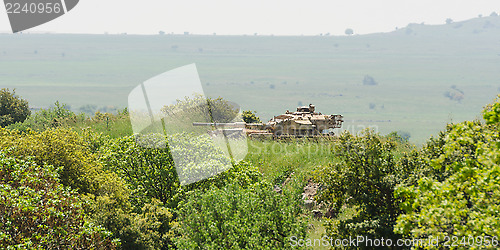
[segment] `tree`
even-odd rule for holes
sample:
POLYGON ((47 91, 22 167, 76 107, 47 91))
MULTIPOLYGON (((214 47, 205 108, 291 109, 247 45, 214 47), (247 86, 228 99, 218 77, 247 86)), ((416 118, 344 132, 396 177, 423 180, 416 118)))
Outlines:
POLYGON ((181 132, 189 131, 193 122, 209 122, 224 123, 231 122, 238 116, 239 110, 239 106, 232 102, 226 100, 221 97, 215 99, 211 98, 207 98, 202 95, 196 94, 191 97, 186 97, 182 100, 179 100, 174 104, 164 106, 161 110, 166 117, 165 121, 167 124, 178 123, 175 127, 169 125, 169 128, 173 129, 170 133, 176 132, 181 127, 187 124, 189 128, 184 128, 184 130, 179 130, 181 132))
POLYGON ((391 140, 396 141, 400 143, 403 143, 408 142, 411 136, 411 135, 409 132, 405 131, 394 131, 390 133, 385 137, 387 137, 391 139, 391 140))
POLYGON ((492 17, 497 17, 498 15, 498 13, 494 12, 493 12, 489 15, 492 17))
POLYGON ((349 28, 345 30, 345 34, 347 35, 351 35, 355 33, 354 32, 353 29, 349 28))
POLYGON ((450 24, 454 21, 450 18, 447 18, 445 22, 447 23, 445 24, 450 24))
POLYGON ((18 122, 23 122, 31 113, 30 109, 29 111, 28 101, 19 97, 15 95, 15 89, 11 93, 9 89, 4 88, 0 90, 0 127, 4 127, 18 122))
POLYGON ((235 118, 236 118, 239 112, 239 106, 235 103, 225 100, 221 97, 219 97, 215 99, 209 98, 207 100, 210 112, 214 121, 219 123, 226 122, 230 122, 235 118))
POLYGON ((247 123, 261 123, 261 122, 260 118, 256 116, 256 111, 253 111, 247 110, 242 112, 242 116, 243 120, 247 123))

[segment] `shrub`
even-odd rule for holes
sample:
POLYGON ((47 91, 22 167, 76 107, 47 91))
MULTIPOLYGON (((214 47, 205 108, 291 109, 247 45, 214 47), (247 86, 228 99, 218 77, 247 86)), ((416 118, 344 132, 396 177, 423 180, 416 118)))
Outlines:
POLYGON ((487 125, 482 124, 478 121, 449 124, 446 131, 442 132, 438 138, 431 138, 424 149, 411 157, 407 157, 406 163, 410 163, 414 160, 418 160, 423 163, 421 168, 415 168, 414 176, 418 177, 396 189, 396 196, 403 201, 400 207, 406 212, 398 217, 395 232, 411 237, 425 239, 439 237, 440 244, 444 244, 445 237, 472 240, 486 242, 488 237, 491 245, 494 236, 498 236, 500 232, 500 206, 498 202, 500 198, 500 152, 498 124, 499 103, 498 98, 495 103, 487 107, 483 112, 487 125))
MULTIPOLYGON (((50 128, 56 128, 64 125, 68 123, 74 123, 78 120, 78 116, 73 113, 66 104, 61 104, 58 102, 56 102, 53 107, 47 109, 43 109, 29 116, 24 122, 11 125, 8 128, 12 130, 17 129, 15 130, 26 131, 29 129, 39 131, 43 131, 50 128)), ((85 117, 80 116, 80 120, 85 117)))
POLYGON ((208 177, 183 187, 186 191, 198 188, 204 189, 213 184, 220 187, 232 179, 245 186, 258 180, 260 176, 258 169, 244 162, 231 166, 231 161, 208 141, 206 136, 192 137, 181 134, 173 135, 169 139, 178 141, 186 138, 181 144, 159 147, 144 147, 140 145, 146 140, 156 145, 166 142, 166 137, 162 135, 151 135, 131 136, 111 140, 103 147, 101 160, 107 168, 115 172, 129 184, 131 188, 134 206, 141 207, 146 203, 150 202, 152 198, 160 200, 164 205, 170 208, 175 208, 182 193, 178 172, 188 180, 190 176, 201 177, 208 177), (172 157, 172 152, 180 158, 177 163, 186 167, 178 170, 172 157), (226 169, 213 169, 212 165, 228 167, 226 169))
POLYGON ((411 135, 409 132, 405 131, 394 131, 386 135, 386 138, 390 139, 399 143, 408 143, 411 136, 411 135))
POLYGON ((0 150, 0 248, 12 247, 17 248, 42 249, 69 248, 116 248, 118 243, 111 240, 110 233, 105 231, 102 227, 96 226, 86 221, 82 203, 77 193, 59 183, 58 175, 55 167, 48 165, 40 165, 31 161, 25 161, 6 156, 0 150))
POLYGON ((182 192, 188 192, 194 190, 208 190, 213 187, 222 188, 227 185, 231 183, 235 183, 241 187, 246 188, 251 186, 263 179, 263 175, 259 171, 259 169, 250 163, 242 161, 237 164, 233 164, 231 168, 219 174, 207 179, 202 180, 192 184, 184 186, 182 192))
POLYGON ((32 157, 33 161, 41 165, 46 163, 54 166, 59 169, 60 180, 63 185, 69 187, 82 194, 92 193, 102 195, 107 188, 107 181, 111 181, 113 186, 112 191, 116 188, 114 181, 117 177, 115 173, 104 170, 96 155, 92 151, 97 139, 93 134, 89 132, 83 137, 71 129, 67 128, 57 128, 55 129, 48 129, 42 132, 38 132, 29 130, 25 133, 4 129, 0 129, 0 149, 6 150, 6 155, 22 158, 32 157))
POLYGON ((289 240, 292 235, 304 239, 306 232, 306 227, 298 218, 300 211, 297 197, 287 193, 283 195, 274 192, 271 185, 264 182, 260 182, 245 189, 237 184, 230 184, 221 188, 214 187, 208 190, 195 190, 189 193, 185 201, 179 205, 180 226, 178 230, 181 236, 176 238, 177 247, 181 249, 276 249, 291 248, 289 240))
POLYGON ((4 150, 7 155, 23 159, 30 159, 39 165, 48 164, 52 165, 58 169, 59 181, 64 187, 69 188, 79 193, 81 197, 85 202, 83 207, 91 222, 103 226, 116 236, 120 236, 118 229, 128 225, 127 220, 132 209, 129 199, 130 192, 121 178, 115 173, 105 170, 94 153, 99 145, 103 143, 101 138, 89 132, 81 137, 74 131, 67 128, 57 128, 39 132, 28 130, 25 134, 0 128, 0 150, 4 150))
POLYGON ((0 127, 5 127, 11 124, 22 122, 32 113, 29 109, 27 101, 15 95, 15 89, 11 92, 7 89, 4 88, 0 90, 0 127))
MULTIPOLYGON (((131 188, 132 213, 128 214, 105 208, 111 202, 95 202, 91 210, 98 223, 104 225, 121 239, 123 247, 133 249, 153 248, 158 249, 172 247, 174 235, 169 230, 175 226, 176 213, 172 214, 170 209, 178 208, 178 204, 185 196, 185 192, 191 190, 206 190, 214 186, 221 187, 225 186, 227 182, 232 181, 244 187, 251 185, 259 180, 261 176, 257 168, 243 162, 218 175, 181 187, 171 154, 170 147, 142 147, 140 142, 146 140, 151 144, 157 144, 165 143, 166 136, 150 134, 141 136, 131 136, 109 140, 101 148, 101 160, 107 168, 114 171, 125 180, 131 188)), ((195 150, 206 146, 202 137, 184 142, 195 150)), ((197 154, 189 151, 185 154, 195 155, 197 154)), ((204 166, 192 166, 196 169, 204 166)))
POLYGON ((132 213, 129 217, 129 224, 120 230, 120 233, 122 241, 122 248, 127 249, 176 249, 173 241, 174 234, 173 236, 172 228, 178 224, 173 221, 173 215, 168 208, 165 208, 161 202, 153 198, 152 202, 144 205, 140 213, 132 213))
MULTIPOLYGON (((138 144, 135 136, 129 136, 110 140, 103 146, 101 154, 101 160, 106 168, 116 173, 130 185, 132 191, 133 205, 140 208, 145 204, 150 202, 152 198, 158 199, 168 207, 175 207, 177 201, 175 196, 180 186, 172 157, 168 147, 147 148, 138 144)), ((150 137, 154 135, 146 135, 145 137, 150 137)))
POLYGON ((332 238, 354 238, 359 235, 367 236, 371 238, 395 238, 393 228, 396 218, 400 211, 397 202, 393 196, 394 188, 404 177, 398 174, 404 172, 397 169, 393 154, 396 144, 392 141, 385 140, 372 132, 367 130, 362 136, 355 136, 348 133, 343 133, 336 144, 334 149, 340 162, 326 166, 317 173, 317 178, 323 187, 319 199, 329 205, 330 214, 337 215, 326 223, 326 234, 332 238), (340 212, 351 211, 350 215, 340 212))
POLYGON ((38 132, 30 130, 25 133, 3 129, 0 129, 0 149, 6 149, 8 155, 23 158, 32 156, 34 161, 41 165, 45 163, 52 165, 60 169, 60 178, 62 184, 75 190, 82 193, 96 193, 98 189, 98 183, 94 181, 102 167, 96 160, 95 156, 89 151, 84 140, 75 132, 69 129, 63 128, 57 129, 49 129, 42 132, 38 132))
POLYGON ((497 125, 497 127, 500 123, 500 95, 499 95, 493 104, 491 104, 487 105, 483 111, 483 117, 486 122, 487 125, 497 125))
POLYGON ((256 116, 256 111, 252 111, 248 110, 242 112, 242 117, 244 121, 244 122, 249 123, 261 123, 261 122, 260 118, 256 116))

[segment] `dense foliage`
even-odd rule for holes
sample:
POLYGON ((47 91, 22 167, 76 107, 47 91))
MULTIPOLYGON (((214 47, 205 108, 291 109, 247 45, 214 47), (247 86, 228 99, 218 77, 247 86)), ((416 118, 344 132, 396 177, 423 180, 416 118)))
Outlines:
POLYGON ((9 247, 35 249, 76 248, 116 248, 118 244, 110 239, 112 235, 101 227, 88 222, 83 208, 83 204, 77 193, 59 183, 59 177, 55 168, 50 165, 39 165, 35 162, 21 160, 10 157, 6 157, 4 153, 0 151, 0 249, 9 247))
MULTIPOLYGON (((175 220, 176 214, 170 211, 179 207, 179 202, 186 200, 185 192, 191 190, 198 190, 201 194, 212 187, 224 187, 227 182, 234 182, 244 187, 256 182, 260 177, 258 170, 243 161, 227 171, 208 179, 202 180, 187 186, 181 187, 175 166, 171 151, 182 149, 182 153, 191 157, 197 157, 201 159, 201 163, 188 170, 196 172, 190 174, 196 174, 202 171, 212 170, 207 166, 209 154, 200 155, 197 150, 205 154, 209 151, 213 154, 215 150, 206 150, 211 147, 204 136, 200 137, 192 137, 188 140, 183 141, 182 147, 165 145, 166 136, 150 134, 131 136, 108 140, 100 149, 101 160, 106 168, 118 174, 122 179, 126 181, 131 190, 130 199, 135 214, 141 211, 143 215, 151 215, 144 211, 153 211, 162 212, 163 216, 158 215, 142 220, 140 215, 129 216, 130 226, 125 225, 125 229, 120 229, 115 225, 120 225, 124 219, 110 214, 101 214, 98 218, 109 218, 108 222, 101 220, 101 224, 113 224, 115 234, 122 236, 124 246, 133 249, 149 245, 139 245, 148 243, 156 248, 171 247, 176 234, 171 230, 178 224, 175 220), (138 236, 132 238, 133 242, 126 237, 133 236, 129 230, 135 231, 138 236), (137 223, 150 220, 155 222, 142 225, 137 223), (146 238, 155 236, 158 240, 142 240, 146 238), (145 144, 159 146, 161 147, 141 147, 145 144), (152 229, 144 229, 148 226, 157 225, 152 229), (161 244, 157 244, 160 239, 161 244)), ((184 134, 173 136, 179 139, 186 138, 184 134)), ((183 220, 179 223, 183 225, 183 220)), ((98 209, 94 210, 99 213, 98 209)))
MULTIPOLYGON (((489 237, 490 242, 495 235, 498 239, 500 228, 500 137, 498 128, 500 113, 500 103, 498 99, 494 104, 487 107, 484 112, 485 125, 478 121, 468 121, 456 124, 449 124, 446 130, 440 134, 438 138, 431 139, 424 149, 417 156, 420 167, 415 169, 414 174, 415 178, 397 189, 396 195, 405 201, 401 205, 406 213, 399 216, 395 230, 399 233, 425 239, 438 236, 441 244, 453 237, 457 237, 458 241, 464 243, 463 238, 468 239, 467 245, 461 243, 462 247, 473 245, 477 247, 487 246, 485 240, 489 237)), ((410 164, 416 157, 407 156, 406 164, 410 164)))
POLYGON ((196 190, 188 194, 189 198, 179 206, 179 213, 181 222, 180 237, 176 239, 179 248, 184 249, 277 249, 290 248, 289 239, 292 235, 303 239, 306 234, 306 228, 304 223, 297 219, 301 211, 298 205, 298 199, 290 194, 281 195, 273 191, 271 186, 262 181, 248 187, 244 188, 237 184, 230 184, 221 188, 214 187, 206 191, 196 190))
POLYGON ((79 119, 83 119, 83 116, 78 117, 71 111, 67 105, 56 102, 53 107, 46 109, 42 109, 32 114, 27 118, 25 122, 21 123, 14 124, 9 127, 11 129, 16 129, 22 131, 27 131, 28 128, 33 130, 42 131, 49 128, 54 128, 59 127, 63 125, 68 122, 75 123, 79 119))
POLYGON ((397 238, 392 229, 399 213, 398 204, 393 195, 395 186, 404 178, 404 171, 398 169, 393 151, 397 148, 395 142, 382 138, 370 131, 365 131, 364 135, 356 136, 346 132, 339 136, 339 140, 334 149, 339 162, 325 167, 318 172, 317 177, 323 186, 320 199, 330 207, 329 212, 336 216, 332 219, 327 221, 326 230, 329 237, 336 239, 354 238, 360 235, 367 236, 371 238, 397 238))
POLYGON ((0 129, 0 148, 10 149, 6 153, 11 156, 19 158, 33 157, 33 161, 41 165, 45 163, 52 165, 60 169, 60 178, 62 184, 82 193, 97 193, 100 188, 100 181, 107 175, 115 175, 114 173, 102 171, 102 166, 97 162, 95 157, 88 148, 86 139, 70 129, 61 128, 59 129, 47 129, 42 132, 38 132, 30 130, 24 133, 13 130, 0 129))
MULTIPOLYGON (((143 229, 147 226, 152 226, 158 223, 169 225, 172 216, 165 216, 169 219, 165 222, 154 214, 145 212, 150 210, 144 210, 145 207, 159 207, 158 203, 142 203, 136 208, 131 204, 130 191, 118 174, 110 170, 106 170, 96 154, 106 139, 92 133, 78 134, 69 128, 58 128, 56 129, 48 129, 42 132, 36 132, 29 129, 25 134, 0 128, 0 149, 5 149, 6 154, 21 159, 30 159, 40 165, 47 164, 53 165, 58 169, 59 181, 63 186, 72 188, 80 194, 80 198, 84 203, 84 209, 89 218, 89 221, 102 226, 122 241, 124 247, 132 245, 132 248, 147 248, 147 241, 141 240, 149 237, 143 229), (136 225, 138 219, 142 218, 146 215, 152 217, 144 220, 150 224, 140 226, 136 225)), ((166 213, 160 206, 157 210, 164 214, 166 213)))
POLYGON ((22 99, 18 96, 15 95, 15 91, 10 92, 10 90, 5 88, 0 90, 0 127, 4 127, 15 123, 22 122, 30 115, 31 111, 29 110, 28 101, 22 99))
POLYGON ((92 117, 87 117, 84 113, 76 114, 66 105, 56 102, 53 106, 46 109, 41 109, 30 115, 28 117, 24 122, 12 124, 7 127, 12 130, 17 130, 25 132, 29 130, 42 131, 52 128, 64 127, 67 128, 72 128, 76 130, 85 130, 90 129, 95 132, 102 132, 113 137, 119 137, 131 134, 132 130, 127 109, 119 110, 116 114, 96 112, 92 117))
MULTIPOLYGON (((115 115, 97 112, 94 116, 76 115, 65 106, 56 103, 55 107, 37 112, 26 120, 0 129, 0 248, 29 248, 40 249, 63 248, 182 249, 268 249, 291 248, 291 238, 323 237, 313 232, 314 225, 321 227, 331 239, 365 236, 371 238, 439 238, 442 247, 446 237, 472 237, 476 248, 483 248, 488 237, 491 246, 493 237, 500 234, 500 98, 483 110, 485 122, 469 121, 448 125, 445 130, 420 148, 409 145, 407 132, 394 132, 384 137, 369 130, 357 135, 345 133, 334 139, 293 139, 280 141, 250 140, 248 145, 249 153, 245 159, 237 164, 230 160, 202 129, 203 134, 170 132, 168 136, 155 134, 132 136, 127 109, 115 115), (301 199, 305 184, 318 187, 317 193, 306 202, 301 199), (188 176, 204 177, 194 182, 181 182, 188 176), (319 222, 312 214, 325 215, 319 222)), ((195 96, 166 107, 162 110, 173 119, 186 114, 181 122, 188 127, 203 114, 218 122, 233 121, 239 108, 221 98, 208 100, 195 96), (188 111, 196 111, 194 116, 189 116, 188 111)), ((244 112, 243 117, 258 119, 253 112, 244 112)))
MULTIPOLYGON (((135 136, 128 136, 107 141, 106 145, 102 149, 101 159, 106 167, 118 174, 121 178, 125 180, 131 188, 132 192, 131 196, 137 206, 141 207, 153 198, 159 200, 169 207, 175 207, 176 200, 175 195, 180 187, 175 169, 173 160, 168 147, 149 148, 138 146, 135 136)), ((160 139, 149 136, 151 140, 155 139, 160 140, 160 139)))

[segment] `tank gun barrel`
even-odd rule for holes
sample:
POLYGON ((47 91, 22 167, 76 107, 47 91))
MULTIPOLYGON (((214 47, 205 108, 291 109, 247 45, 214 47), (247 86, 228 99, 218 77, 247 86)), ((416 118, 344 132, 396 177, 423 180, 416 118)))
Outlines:
POLYGON ((244 127, 245 125, 245 123, 243 122, 225 123, 209 123, 193 122, 193 126, 208 126, 225 127, 244 127))

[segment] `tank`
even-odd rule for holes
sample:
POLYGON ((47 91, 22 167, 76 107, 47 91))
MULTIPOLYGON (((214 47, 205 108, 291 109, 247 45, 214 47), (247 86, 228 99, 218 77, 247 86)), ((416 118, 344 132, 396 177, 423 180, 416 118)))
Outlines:
POLYGON ((337 114, 329 115, 325 115, 320 112, 316 113, 315 105, 311 104, 308 106, 299 106, 295 112, 291 112, 287 110, 284 114, 272 117, 266 124, 260 123, 193 123, 194 126, 215 126, 218 130, 210 133, 231 133, 237 130, 240 131, 244 131, 249 137, 271 137, 275 138, 288 137, 306 137, 329 136, 334 136, 333 129, 342 127, 343 120, 343 116, 337 114))
POLYGON ((325 115, 320 112, 316 113, 315 105, 311 104, 307 106, 298 107, 295 112, 286 111, 285 113, 271 118, 269 122, 265 124, 264 129, 270 132, 276 137, 304 137, 325 136, 329 136, 333 135, 333 128, 342 128, 343 116, 338 114, 330 115, 325 115))

